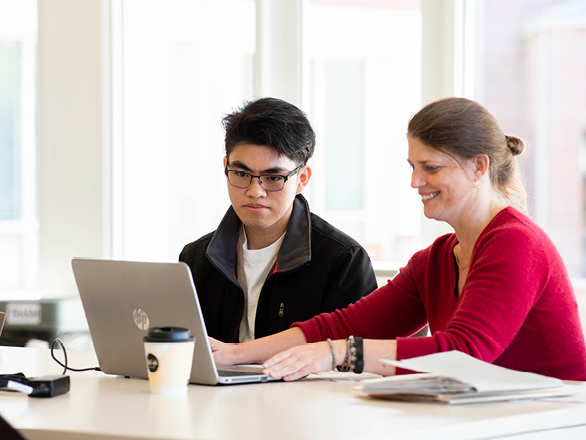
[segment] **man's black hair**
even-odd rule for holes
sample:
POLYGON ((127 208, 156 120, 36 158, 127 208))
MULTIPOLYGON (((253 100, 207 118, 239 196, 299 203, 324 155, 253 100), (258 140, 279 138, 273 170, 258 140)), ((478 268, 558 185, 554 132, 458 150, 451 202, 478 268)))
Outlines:
POLYGON ((289 158, 299 165, 305 165, 312 155, 315 147, 315 134, 304 112, 295 106, 282 100, 274 98, 261 98, 254 101, 248 102, 241 108, 235 112, 225 116, 222 121, 226 132, 225 137, 225 146, 227 158, 238 143, 246 143, 272 147, 276 149, 279 155, 283 155, 289 158))

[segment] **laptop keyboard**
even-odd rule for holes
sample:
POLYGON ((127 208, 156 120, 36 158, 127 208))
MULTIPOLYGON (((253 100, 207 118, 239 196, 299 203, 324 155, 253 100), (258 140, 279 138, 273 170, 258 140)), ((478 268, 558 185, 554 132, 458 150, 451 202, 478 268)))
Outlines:
POLYGON ((218 375, 221 376, 227 377, 236 376, 242 376, 261 375, 262 373, 260 370, 257 374, 256 372, 244 371, 224 370, 218 370, 218 375))

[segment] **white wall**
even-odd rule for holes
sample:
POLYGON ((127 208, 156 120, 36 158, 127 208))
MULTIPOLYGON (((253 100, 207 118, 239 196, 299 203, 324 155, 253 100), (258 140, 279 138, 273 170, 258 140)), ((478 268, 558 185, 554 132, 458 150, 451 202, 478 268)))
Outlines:
POLYGON ((40 289, 43 296, 68 296, 77 295, 70 264, 71 256, 104 257, 104 244, 109 238, 105 236, 104 207, 104 184, 102 96, 102 2, 98 0, 38 0, 38 166, 40 242, 40 289))

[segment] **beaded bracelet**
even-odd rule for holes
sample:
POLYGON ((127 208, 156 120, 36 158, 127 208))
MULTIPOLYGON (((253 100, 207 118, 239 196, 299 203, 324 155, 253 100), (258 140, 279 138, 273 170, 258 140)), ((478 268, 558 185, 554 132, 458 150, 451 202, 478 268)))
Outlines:
POLYGON ((343 372, 354 371, 355 359, 355 340, 353 336, 349 336, 346 341, 346 353, 344 361, 341 366, 337 367, 339 371, 343 372))
POLYGON ((329 343, 332 355, 332 370, 336 370, 337 361, 336 360, 336 356, 333 344, 330 338, 327 338, 327 342, 329 343))
POLYGON ((346 353, 344 361, 341 366, 337 367, 338 371, 345 372, 351 371, 357 374, 362 373, 364 364, 363 357, 363 339, 360 337, 355 337, 351 335, 346 339, 347 346, 346 353))

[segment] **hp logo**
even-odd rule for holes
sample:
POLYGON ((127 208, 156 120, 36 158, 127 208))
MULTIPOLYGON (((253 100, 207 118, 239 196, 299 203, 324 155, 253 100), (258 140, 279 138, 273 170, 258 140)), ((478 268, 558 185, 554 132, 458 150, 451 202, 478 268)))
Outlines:
POLYGON ((139 308, 138 308, 133 311, 133 320, 137 327, 142 330, 145 331, 149 329, 149 319, 146 313, 139 308))

